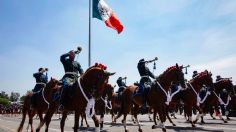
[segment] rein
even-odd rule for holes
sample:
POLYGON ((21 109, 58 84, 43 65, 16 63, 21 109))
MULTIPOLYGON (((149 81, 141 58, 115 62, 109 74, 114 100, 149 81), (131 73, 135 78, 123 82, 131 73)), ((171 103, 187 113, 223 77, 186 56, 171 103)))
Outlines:
POLYGON ((81 78, 79 76, 78 82, 80 90, 82 93, 87 102, 86 110, 85 111, 86 115, 90 118, 95 114, 95 108, 94 110, 95 102, 95 101, 93 97, 90 99, 88 99, 88 98, 84 92, 83 88, 82 87, 80 82, 81 78))

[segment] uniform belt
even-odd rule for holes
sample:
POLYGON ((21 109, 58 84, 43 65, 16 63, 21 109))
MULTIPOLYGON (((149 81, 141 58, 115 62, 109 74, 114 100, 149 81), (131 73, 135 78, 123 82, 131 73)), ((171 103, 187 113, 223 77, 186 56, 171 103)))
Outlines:
POLYGON ((67 74, 78 75, 77 73, 73 72, 67 72, 64 74, 67 74))
POLYGON ((148 76, 141 76, 141 78, 146 77, 150 77, 148 76))

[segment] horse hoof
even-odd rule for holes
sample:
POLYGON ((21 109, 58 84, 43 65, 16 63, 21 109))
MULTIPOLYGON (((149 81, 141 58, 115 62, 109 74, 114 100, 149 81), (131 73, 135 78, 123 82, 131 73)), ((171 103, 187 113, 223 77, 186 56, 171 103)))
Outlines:
POLYGON ((176 126, 176 124, 173 124, 173 126, 176 126))
POLYGON ((154 129, 158 126, 154 125, 153 124, 152 129, 154 129))
POLYGON ((141 128, 140 127, 139 132, 143 132, 141 128))
POLYGON ((127 129, 125 129, 125 132, 129 132, 129 130, 127 129))
POLYGON ((205 124, 205 122, 203 121, 200 122, 203 124, 205 124))
POLYGON ((192 124, 196 124, 197 120, 196 120, 192 122, 194 123, 192 124))
POLYGON ((124 120, 123 120, 120 122, 124 123, 124 120))
POLYGON ((228 123, 228 121, 224 121, 224 123, 228 123))
POLYGON ((216 120, 215 116, 213 119, 214 120, 216 120))
POLYGON ((192 124, 192 127, 195 128, 196 127, 195 124, 192 124))
POLYGON ((166 128, 162 128, 162 131, 165 132, 166 132, 166 128))

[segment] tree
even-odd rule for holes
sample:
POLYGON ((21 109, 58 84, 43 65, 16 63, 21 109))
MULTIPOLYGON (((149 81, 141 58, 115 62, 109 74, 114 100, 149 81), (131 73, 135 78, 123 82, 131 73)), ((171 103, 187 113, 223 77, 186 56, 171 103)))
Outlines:
POLYGON ((5 105, 3 106, 7 106, 10 105, 10 101, 8 99, 4 98, 1 98, 0 96, 0 104, 5 105))
POLYGON ((14 102, 18 101, 18 100, 20 96, 20 94, 16 92, 11 92, 10 99, 10 101, 14 102))
POLYGON ((2 98, 9 99, 9 98, 8 94, 4 91, 1 91, 0 96, 2 98))

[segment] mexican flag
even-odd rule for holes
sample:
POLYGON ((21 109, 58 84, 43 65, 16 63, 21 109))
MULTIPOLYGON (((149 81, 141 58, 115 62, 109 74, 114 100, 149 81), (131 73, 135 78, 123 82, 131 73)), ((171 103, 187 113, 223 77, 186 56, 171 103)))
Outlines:
POLYGON ((123 30, 123 26, 118 19, 115 14, 113 10, 106 4, 104 0, 93 0, 93 18, 96 18, 100 20, 104 21, 107 26, 112 28, 116 30, 117 30, 118 34, 122 32, 123 30))

